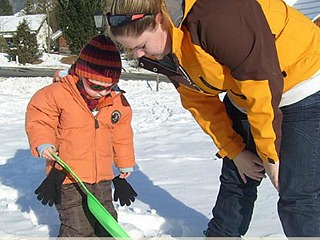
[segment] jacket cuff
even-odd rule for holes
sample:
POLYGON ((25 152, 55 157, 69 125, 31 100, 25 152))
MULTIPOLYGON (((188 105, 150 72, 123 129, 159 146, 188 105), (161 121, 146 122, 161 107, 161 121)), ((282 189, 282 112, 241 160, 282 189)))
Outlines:
POLYGON ((36 148, 38 152, 40 158, 41 157, 42 159, 42 154, 45 149, 49 147, 51 147, 54 151, 56 150, 54 146, 50 144, 42 144, 40 145, 36 148))
POLYGON ((262 153, 263 152, 258 151, 257 152, 259 156, 262 160, 264 162, 268 162, 272 164, 276 164, 274 163, 278 161, 278 158, 274 157, 276 158, 271 158, 262 153))
POLYGON ((133 172, 134 171, 133 167, 130 167, 126 168, 118 168, 119 172, 123 173, 128 172, 133 172))
POLYGON ((232 141, 221 149, 220 150, 216 155, 217 157, 222 158, 227 157, 230 159, 232 159, 245 149, 245 143, 244 143, 242 138, 240 135, 236 135, 236 136, 232 141))

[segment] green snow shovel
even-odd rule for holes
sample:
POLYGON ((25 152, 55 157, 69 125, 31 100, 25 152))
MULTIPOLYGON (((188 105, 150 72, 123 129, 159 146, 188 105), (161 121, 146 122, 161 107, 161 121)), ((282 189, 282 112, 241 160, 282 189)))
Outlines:
POLYGON ((103 206, 93 194, 91 193, 80 179, 70 168, 62 159, 53 153, 50 153, 62 167, 73 176, 86 193, 87 195, 87 203, 90 211, 100 223, 111 235, 117 239, 131 239, 125 231, 113 217, 103 206))

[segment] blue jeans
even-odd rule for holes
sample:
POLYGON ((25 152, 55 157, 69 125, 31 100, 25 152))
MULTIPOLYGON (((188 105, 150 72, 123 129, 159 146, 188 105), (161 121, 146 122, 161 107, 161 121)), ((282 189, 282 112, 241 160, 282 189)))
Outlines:
MULTIPOLYGON (((294 104, 280 108, 283 113, 282 136, 282 142, 280 155, 279 190, 278 213, 286 236, 291 237, 320 237, 320 91, 294 104)), ((225 237, 239 237, 247 232, 252 216, 255 201, 257 197, 257 188, 261 182, 248 178, 247 184, 243 183, 233 162, 228 159, 224 159, 220 178, 221 184, 216 203, 212 211, 213 217, 208 224, 207 236, 214 237, 224 236, 225 237)), ((248 149, 254 152, 255 146, 249 129, 249 125, 246 116, 235 108, 226 96, 224 102, 228 113, 233 122, 234 129, 243 137, 248 149)))

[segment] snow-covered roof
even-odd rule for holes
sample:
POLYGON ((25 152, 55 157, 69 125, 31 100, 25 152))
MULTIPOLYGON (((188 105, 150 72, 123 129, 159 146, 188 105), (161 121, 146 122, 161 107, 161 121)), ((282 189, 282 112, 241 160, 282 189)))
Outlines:
POLYGON ((8 16, 0 16, 0 32, 15 32, 16 30, 19 25, 25 18, 31 31, 37 31, 41 26, 45 20, 46 19, 46 15, 44 14, 37 14, 35 15, 15 16, 14 15, 8 16))
POLYGON ((315 19, 320 13, 320 0, 285 0, 286 3, 291 6, 295 8, 312 20, 316 20, 315 19))
POLYGON ((51 39, 54 40, 55 40, 61 36, 62 36, 62 33, 64 33, 60 30, 57 31, 51 35, 51 39))

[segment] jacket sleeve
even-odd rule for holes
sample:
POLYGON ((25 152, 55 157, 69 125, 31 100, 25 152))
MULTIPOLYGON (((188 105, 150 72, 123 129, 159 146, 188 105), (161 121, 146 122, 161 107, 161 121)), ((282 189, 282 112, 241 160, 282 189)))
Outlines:
POLYGON ((242 137, 233 130, 231 121, 227 115, 224 105, 219 98, 219 96, 215 96, 198 92, 185 87, 181 84, 177 89, 180 94, 181 100, 183 107, 190 111, 193 116, 204 132, 208 134, 213 140, 218 149, 220 150, 217 155, 220 157, 224 157, 226 156, 232 159, 245 148, 245 144, 243 141, 242 137))
MULTIPOLYGON (((193 12, 187 20, 189 29, 193 42, 200 45, 204 50, 216 59, 222 66, 227 67, 230 71, 231 79, 227 79, 235 84, 239 94, 243 95, 245 100, 234 101, 239 107, 243 107, 246 111, 258 153, 262 160, 273 162, 279 160, 279 155, 281 139, 281 134, 282 114, 279 108, 283 87, 283 77, 281 72, 275 44, 275 38, 271 31, 266 18, 259 3, 255 0, 241 1, 231 1, 225 4, 225 1, 212 1, 206 0, 196 2, 193 8, 193 12), (214 13, 209 13, 209 9, 220 9, 214 13)), ((224 135, 231 141, 230 132, 230 126, 225 130, 219 128, 215 134, 220 142, 224 135)))
POLYGON ((113 147, 115 158, 115 165, 119 168, 132 168, 135 164, 134 148, 133 139, 133 131, 131 126, 132 116, 132 110, 128 102, 123 94, 119 94, 115 99, 116 105, 120 106, 121 112, 120 111, 121 116, 119 121, 115 124, 113 138, 113 147))
POLYGON ((256 145, 256 149, 259 156, 263 161, 268 161, 272 163, 279 160, 279 156, 282 133, 281 135, 282 113, 278 106, 279 104, 282 89, 271 86, 272 82, 277 79, 270 78, 263 81, 256 81, 250 80, 237 82, 242 93, 246 98, 245 102, 247 117, 250 124, 250 128, 256 145))
POLYGON ((37 147, 43 144, 50 144, 56 147, 56 133, 58 122, 59 113, 53 101, 48 97, 46 89, 48 88, 44 88, 35 93, 28 104, 27 107, 25 119, 25 128, 28 138, 31 151, 33 155, 38 157, 37 147))

